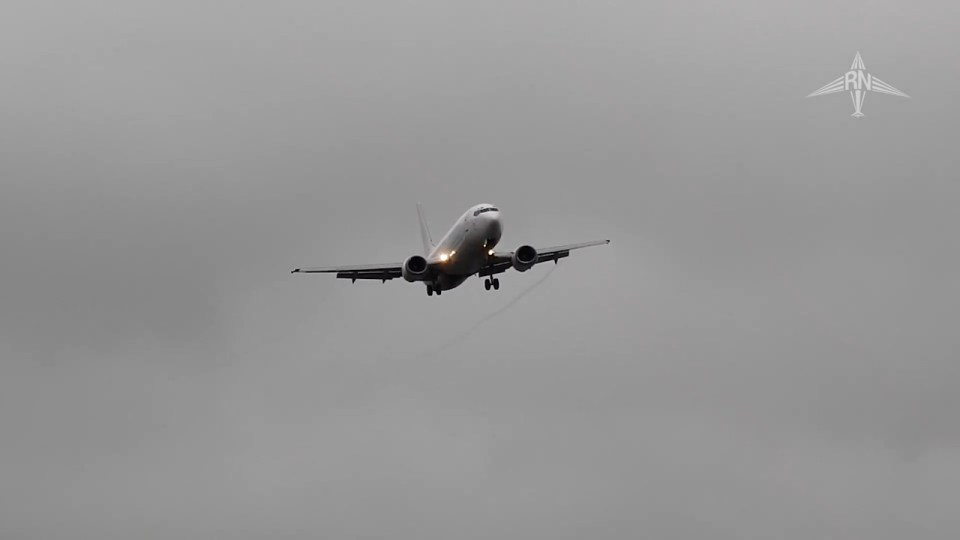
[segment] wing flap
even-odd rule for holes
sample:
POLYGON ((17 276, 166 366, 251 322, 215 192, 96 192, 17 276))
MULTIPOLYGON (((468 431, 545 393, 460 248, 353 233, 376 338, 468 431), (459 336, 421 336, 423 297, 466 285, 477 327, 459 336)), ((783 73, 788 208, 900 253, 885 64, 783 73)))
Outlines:
POLYGON ((509 259, 505 261, 496 262, 492 264, 483 267, 478 273, 478 277, 488 276, 505 272, 507 270, 513 266, 512 265, 509 259))
POLYGON ((402 265, 399 263, 389 263, 387 264, 357 265, 351 266, 321 267, 311 267, 297 268, 291 271, 291 273, 335 273, 337 278, 355 280, 360 279, 381 280, 383 281, 402 277, 402 265))
POLYGON ((342 279, 349 279, 354 280, 361 279, 380 280, 384 281, 401 277, 403 273, 399 270, 395 271, 391 270, 385 270, 381 271, 365 271, 361 272, 353 271, 347 271, 337 272, 336 277, 342 279))

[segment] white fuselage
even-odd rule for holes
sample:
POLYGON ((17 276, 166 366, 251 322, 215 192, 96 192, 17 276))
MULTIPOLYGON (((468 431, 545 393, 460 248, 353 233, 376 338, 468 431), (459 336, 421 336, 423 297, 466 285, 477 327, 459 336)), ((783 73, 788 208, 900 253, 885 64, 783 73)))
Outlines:
POLYGON ((495 245, 499 242, 502 234, 502 225, 499 211, 493 204, 479 204, 467 210, 426 256, 427 261, 434 267, 439 269, 437 280, 443 290, 451 289, 459 285, 470 276, 479 272, 486 263, 495 245))

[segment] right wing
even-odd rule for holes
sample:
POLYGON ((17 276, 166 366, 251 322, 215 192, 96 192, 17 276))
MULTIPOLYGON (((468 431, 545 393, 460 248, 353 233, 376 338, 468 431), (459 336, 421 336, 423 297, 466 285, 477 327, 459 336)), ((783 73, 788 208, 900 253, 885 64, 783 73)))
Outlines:
MULTIPOLYGON (((537 260, 533 263, 534 265, 551 261, 557 262, 562 258, 569 257, 569 251, 588 247, 609 244, 611 240, 598 240, 580 243, 555 246, 544 248, 537 248, 537 260)), ((512 258, 513 252, 495 252, 490 257, 490 263, 479 271, 478 276, 492 275, 504 272, 512 267, 512 258)))
POLYGON ((538 254, 537 264, 544 262, 553 261, 569 256, 569 251, 587 247, 610 244, 610 240, 598 240, 596 241, 585 242, 579 243, 548 247, 549 248, 537 248, 538 254))
POLYGON ((296 268, 290 273, 335 273, 337 278, 354 280, 361 279, 381 280, 384 281, 402 277, 402 263, 389 263, 387 264, 358 265, 350 266, 324 267, 314 267, 296 268))

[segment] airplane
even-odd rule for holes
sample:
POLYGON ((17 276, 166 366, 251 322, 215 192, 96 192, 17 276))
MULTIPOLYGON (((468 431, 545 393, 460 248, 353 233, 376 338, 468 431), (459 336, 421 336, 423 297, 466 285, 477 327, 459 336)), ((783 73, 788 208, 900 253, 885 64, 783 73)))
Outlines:
POLYGON ((511 268, 523 273, 537 264, 552 261, 556 264, 562 258, 569 256, 570 251, 591 246, 609 244, 610 240, 600 240, 538 249, 530 245, 522 245, 512 252, 498 252, 494 249, 501 238, 503 227, 500 217, 500 210, 492 204, 481 204, 471 207, 463 214, 438 243, 434 243, 429 232, 421 205, 417 205, 423 251, 423 255, 411 255, 402 263, 306 268, 296 268, 290 273, 333 273, 339 279, 385 281, 403 277, 406 282, 423 282, 428 296, 456 288, 473 275, 485 277, 484 286, 486 290, 499 290, 500 282, 495 276, 511 268))

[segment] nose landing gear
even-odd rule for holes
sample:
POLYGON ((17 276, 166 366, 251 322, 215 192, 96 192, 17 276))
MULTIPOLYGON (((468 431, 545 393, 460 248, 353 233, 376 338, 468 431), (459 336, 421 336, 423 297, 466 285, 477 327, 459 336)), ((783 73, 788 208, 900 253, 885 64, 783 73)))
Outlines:
POLYGON ((432 296, 435 292, 438 297, 442 294, 442 289, 437 285, 427 285, 426 287, 428 296, 432 296))

